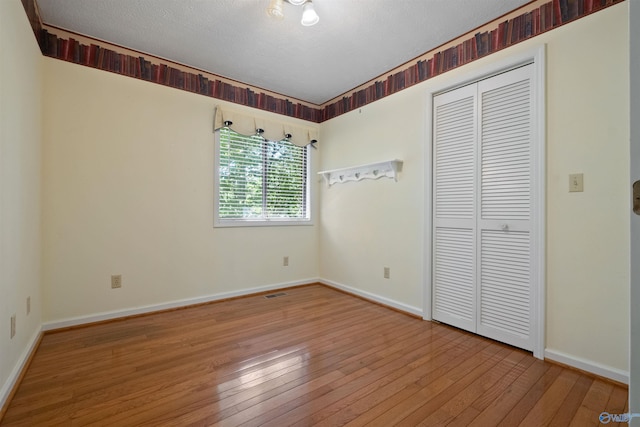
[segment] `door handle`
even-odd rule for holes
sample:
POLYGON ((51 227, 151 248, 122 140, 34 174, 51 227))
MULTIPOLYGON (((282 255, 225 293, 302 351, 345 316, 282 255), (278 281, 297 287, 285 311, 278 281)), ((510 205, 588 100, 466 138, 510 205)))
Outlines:
POLYGON ((636 215, 640 215, 640 180, 635 182, 634 182, 633 186, 632 197, 632 201, 633 211, 636 215))

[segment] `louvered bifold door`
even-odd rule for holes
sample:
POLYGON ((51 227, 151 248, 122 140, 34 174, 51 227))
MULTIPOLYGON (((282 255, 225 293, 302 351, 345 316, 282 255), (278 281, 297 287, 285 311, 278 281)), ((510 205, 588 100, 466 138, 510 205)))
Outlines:
POLYGON ((533 305, 532 252, 532 181, 533 161, 532 84, 531 80, 532 66, 530 65, 478 82, 479 124, 479 159, 477 238, 478 282, 477 295, 478 301, 477 330, 479 334, 529 350, 533 349, 532 327, 534 319, 533 305))
POLYGON ((434 197, 433 214, 433 319, 461 328, 475 332, 476 315, 475 254, 475 206, 474 183, 476 179, 477 114, 476 85, 473 85, 434 97, 433 193, 434 197))

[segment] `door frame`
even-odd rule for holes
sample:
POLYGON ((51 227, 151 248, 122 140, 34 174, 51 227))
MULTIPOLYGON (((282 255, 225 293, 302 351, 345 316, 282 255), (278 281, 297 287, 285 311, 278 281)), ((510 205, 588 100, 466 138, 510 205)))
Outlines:
MULTIPOLYGON (((630 309, 629 397, 629 412, 636 413, 640 412, 640 308, 640 265, 636 262, 640 257, 640 218, 630 210, 630 309)), ((640 180, 640 45, 638 38, 640 34, 640 26, 638 19, 640 19, 640 1, 629 1, 630 72, 630 188, 636 180, 640 180)), ((640 426, 640 417, 634 417, 629 425, 640 426)))
POLYGON ((546 45, 542 44, 495 61, 488 58, 487 63, 477 67, 469 66, 470 71, 449 78, 441 77, 433 86, 428 89, 426 103, 426 130, 424 170, 429 172, 425 173, 425 208, 424 245, 423 250, 424 256, 423 319, 432 320, 432 270, 433 192, 433 99, 437 95, 513 69, 528 64, 533 64, 533 74, 532 78, 533 90, 534 113, 537 117, 537 125, 534 130, 534 136, 538 141, 536 153, 537 158, 532 177, 534 216, 532 220, 532 234, 537 242, 536 251, 532 256, 532 273, 536 289, 533 309, 536 318, 533 325, 534 341, 533 355, 540 360, 544 358, 545 339, 546 265, 546 149, 546 119, 545 96, 546 91, 545 72, 546 45))

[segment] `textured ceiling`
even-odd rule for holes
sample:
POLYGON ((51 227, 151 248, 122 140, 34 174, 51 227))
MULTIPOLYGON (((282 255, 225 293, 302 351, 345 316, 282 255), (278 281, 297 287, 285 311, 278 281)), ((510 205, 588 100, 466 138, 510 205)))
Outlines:
POLYGON ((319 105, 356 87, 452 39, 524 4, 530 0, 312 0, 321 21, 313 27, 304 27, 299 23, 303 7, 284 4, 284 20, 275 20, 265 13, 270 0, 37 0, 44 23, 187 65, 254 86, 319 105))

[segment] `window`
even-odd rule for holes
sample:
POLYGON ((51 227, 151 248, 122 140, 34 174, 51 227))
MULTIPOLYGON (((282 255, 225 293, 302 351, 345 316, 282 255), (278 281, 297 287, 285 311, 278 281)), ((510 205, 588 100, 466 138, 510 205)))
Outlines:
POLYGON ((266 140, 259 136, 246 136, 239 134, 228 128, 221 128, 216 133, 216 172, 214 226, 300 225, 310 223, 309 191, 309 155, 307 147, 300 147, 286 140, 276 141, 266 140))

